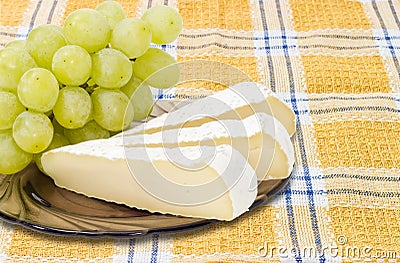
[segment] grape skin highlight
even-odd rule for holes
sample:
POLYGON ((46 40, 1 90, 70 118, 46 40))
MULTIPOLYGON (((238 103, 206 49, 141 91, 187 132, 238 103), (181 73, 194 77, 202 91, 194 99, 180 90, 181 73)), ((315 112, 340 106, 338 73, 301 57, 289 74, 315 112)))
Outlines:
POLYGON ((124 86, 120 90, 126 94, 130 100, 134 110, 134 120, 142 120, 146 118, 152 111, 154 102, 152 93, 150 87, 142 81, 134 76, 132 76, 131 80, 124 86))
POLYGON ((92 112, 92 103, 89 94, 83 89, 79 87, 69 86, 60 90, 59 97, 53 109, 53 113, 56 120, 59 124, 65 128, 72 129, 81 128, 88 122, 92 112))
POLYGON ((41 68, 33 68, 24 73, 19 82, 17 92, 18 90, 18 97, 22 104, 29 109, 34 110, 38 112, 47 112, 51 110, 54 106, 57 100, 59 92, 59 86, 57 80, 53 74, 49 70, 41 68))
POLYGON ((147 52, 142 56, 136 59, 133 66, 134 75, 143 80, 148 84, 153 87, 158 88, 170 88, 174 86, 179 81, 180 73, 179 65, 178 65, 173 57, 166 52, 157 48, 149 48, 147 52))
POLYGON ((26 43, 26 48, 29 53, 34 59, 39 66, 51 70, 52 64, 52 60, 55 52, 61 47, 66 45, 66 41, 62 33, 57 26, 51 25, 42 25, 35 28, 29 33, 26 43))
POLYGON ((25 107, 21 104, 18 98, 15 94, 9 92, 1 91, 0 92, 0 103, 1 107, 0 122, 0 130, 8 129, 12 128, 12 126, 17 116, 24 111, 25 111, 25 107))
POLYGON ((155 6, 145 11, 141 19, 147 22, 152 32, 152 42, 156 44, 167 44, 173 42, 178 36, 182 29, 182 25, 183 23, 182 18, 178 11, 170 7, 166 6, 155 6))
POLYGON ((16 144, 13 138, 11 129, 7 130, 0 131, 0 174, 12 174, 20 171, 23 169, 31 162, 33 155, 25 152, 16 144))
POLYGON ((91 73, 92 67, 92 62, 91 58, 89 54, 86 50, 79 46, 75 45, 68 45, 59 49, 54 55, 52 63, 52 69, 55 75, 60 82, 66 85, 72 85, 76 86, 84 84, 89 78, 91 73))
POLYGON ((104 15, 94 9, 84 8, 83 9, 79 9, 69 14, 66 19, 64 25, 63 32, 68 42, 75 45, 78 45, 84 48, 90 53, 95 52, 105 47, 109 42, 111 33, 111 29, 109 24, 107 20, 104 15))
POLYGON ((33 58, 24 50, 10 47, 0 50, 0 89, 11 92, 16 93, 17 89, 18 83, 22 75, 28 70, 37 66, 33 58))
POLYGON ((94 91, 91 97, 93 104, 93 117, 96 122, 102 127, 110 131, 118 132, 128 127, 133 120, 134 116, 134 111, 132 106, 129 102, 129 99, 122 91, 118 90, 99 89, 94 91))
POLYGON ((12 129, 13 133, 13 137, 18 146, 23 150, 29 153, 37 153, 41 152, 47 148, 50 144, 52 140, 54 131, 50 120, 45 114, 33 112, 25 111, 18 116, 15 121, 12 129))
POLYGON ((135 18, 126 18, 117 24, 112 32, 110 42, 112 48, 119 50, 125 54, 131 59, 136 58, 144 54, 150 46, 152 35, 148 25, 142 20, 135 18))
POLYGON ((115 1, 102 1, 96 8, 96 10, 103 14, 106 18, 112 30, 113 28, 114 30, 115 24, 116 24, 120 21, 126 18, 126 15, 124 10, 121 4, 115 1))
POLYGON ((92 80, 98 85, 103 88, 108 88, 112 89, 119 88, 126 84, 132 76, 132 64, 128 57, 121 52, 117 50, 110 48, 105 48, 96 53, 92 55, 92 80))

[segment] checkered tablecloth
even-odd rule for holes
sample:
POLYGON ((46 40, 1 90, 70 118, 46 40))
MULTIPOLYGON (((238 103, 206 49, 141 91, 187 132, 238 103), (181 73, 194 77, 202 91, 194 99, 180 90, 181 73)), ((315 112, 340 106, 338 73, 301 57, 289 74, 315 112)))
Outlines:
MULTIPOLYGON (((0 223, 0 261, 11 262, 57 261, 82 262, 336 262, 372 261, 400 262, 400 2, 393 0, 150 0, 141 1, 121 0, 129 16, 140 16, 149 6, 165 4, 179 9, 184 21, 184 28, 178 40, 164 48, 179 61, 199 59, 219 61, 240 69, 253 80, 271 88, 294 109, 297 117, 297 131, 294 137, 296 164, 293 175, 287 187, 265 206, 242 216, 233 222, 215 224, 199 230, 174 234, 156 234, 129 240, 68 238, 45 235, 5 223, 0 223)), ((100 0, 0 0, 0 46, 16 38, 24 38, 33 27, 46 23, 62 24, 67 13, 81 7, 95 7, 100 0)), ((196 89, 199 94, 207 94, 222 87, 212 85, 196 89)), ((183 87, 176 87, 174 96, 186 95, 188 91, 183 87)))

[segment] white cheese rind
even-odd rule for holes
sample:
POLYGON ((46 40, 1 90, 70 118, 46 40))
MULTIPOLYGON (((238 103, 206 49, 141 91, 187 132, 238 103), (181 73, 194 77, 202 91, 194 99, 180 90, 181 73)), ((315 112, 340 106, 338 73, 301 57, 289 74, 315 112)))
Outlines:
POLYGON ((290 137, 285 128, 279 121, 272 116, 264 113, 258 113, 241 120, 224 120, 207 122, 197 127, 190 127, 179 129, 174 129, 148 134, 125 135, 122 142, 125 147, 141 147, 145 145, 148 147, 163 147, 170 148, 182 146, 190 146, 202 144, 208 145, 221 144, 229 144, 240 152, 250 163, 256 171, 258 180, 275 179, 279 179, 288 177, 292 170, 294 163, 294 150, 291 142, 290 137), (258 147, 262 149, 257 150, 258 147))
POLYGON ((257 194, 257 182, 254 171, 239 152, 228 145, 222 145, 214 148, 206 147, 201 147, 202 152, 196 147, 180 147, 182 156, 188 156, 193 160, 182 162, 187 166, 181 170, 177 165, 170 162, 168 158, 177 159, 172 155, 168 156, 164 149, 158 148, 133 148, 125 149, 114 140, 95 140, 56 149, 45 153, 42 157, 42 164, 45 171, 55 182, 59 186, 85 195, 134 207, 152 212, 166 213, 185 216, 226 220, 231 220, 247 211, 254 201, 257 194))
POLYGON ((291 137, 295 131, 295 115, 291 108, 277 97, 272 91, 261 85, 253 82, 243 82, 207 97, 193 102, 167 114, 164 114, 143 124, 123 132, 126 135, 134 134, 158 132, 161 129, 166 130, 180 127, 184 124, 189 122, 198 123, 207 122, 207 116, 217 120, 226 119, 241 119, 251 115, 257 112, 263 112, 267 114, 272 115, 282 123, 291 137))

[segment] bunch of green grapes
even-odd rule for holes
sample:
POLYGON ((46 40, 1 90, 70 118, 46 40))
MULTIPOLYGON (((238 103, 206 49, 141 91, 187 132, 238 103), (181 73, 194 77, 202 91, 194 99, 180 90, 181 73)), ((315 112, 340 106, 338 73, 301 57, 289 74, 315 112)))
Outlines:
POLYGON ((0 52, 0 174, 12 174, 20 171, 33 161, 41 168, 40 157, 43 152, 62 146, 93 139, 107 138, 129 126, 132 121, 146 118, 152 110, 153 101, 151 88, 172 88, 178 81, 180 73, 174 58, 164 51, 155 47, 150 47, 151 43, 158 44, 166 44, 175 40, 182 29, 182 18, 176 10, 167 6, 158 6, 148 9, 141 18, 127 18, 123 8, 117 1, 104 1, 94 9, 85 8, 74 11, 67 16, 63 26, 51 25, 44 25, 34 28, 29 34, 26 40, 16 40, 7 44, 0 52))

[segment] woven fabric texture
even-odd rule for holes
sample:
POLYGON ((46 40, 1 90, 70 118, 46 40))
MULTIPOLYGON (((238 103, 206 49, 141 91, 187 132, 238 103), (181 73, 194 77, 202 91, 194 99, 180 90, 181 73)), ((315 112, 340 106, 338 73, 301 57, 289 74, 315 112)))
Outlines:
MULTIPOLYGON (((296 113, 297 130, 293 139, 296 157, 296 164, 289 184, 268 204, 227 223, 218 223, 198 230, 173 234, 157 234, 129 240, 68 238, 45 235, 5 223, 0 223, 0 262, 244 262, 400 262, 400 2, 391 0, 188 0, 120 0, 130 16, 140 16, 148 7, 163 4, 179 9, 184 21, 184 28, 178 40, 163 47, 180 62, 199 59, 220 62, 238 69, 247 75, 249 79, 263 84, 275 91, 296 113)), ((33 27, 48 23, 61 25, 69 12, 82 7, 94 7, 102 0, 0 0, 0 47, 15 39, 24 39, 33 27)), ((216 83, 195 82, 176 86, 173 98, 204 96, 227 87, 216 83)), ((219 73, 227 82, 236 77, 227 72, 219 73)), ((208 73, 218 72, 216 67, 208 73)))

